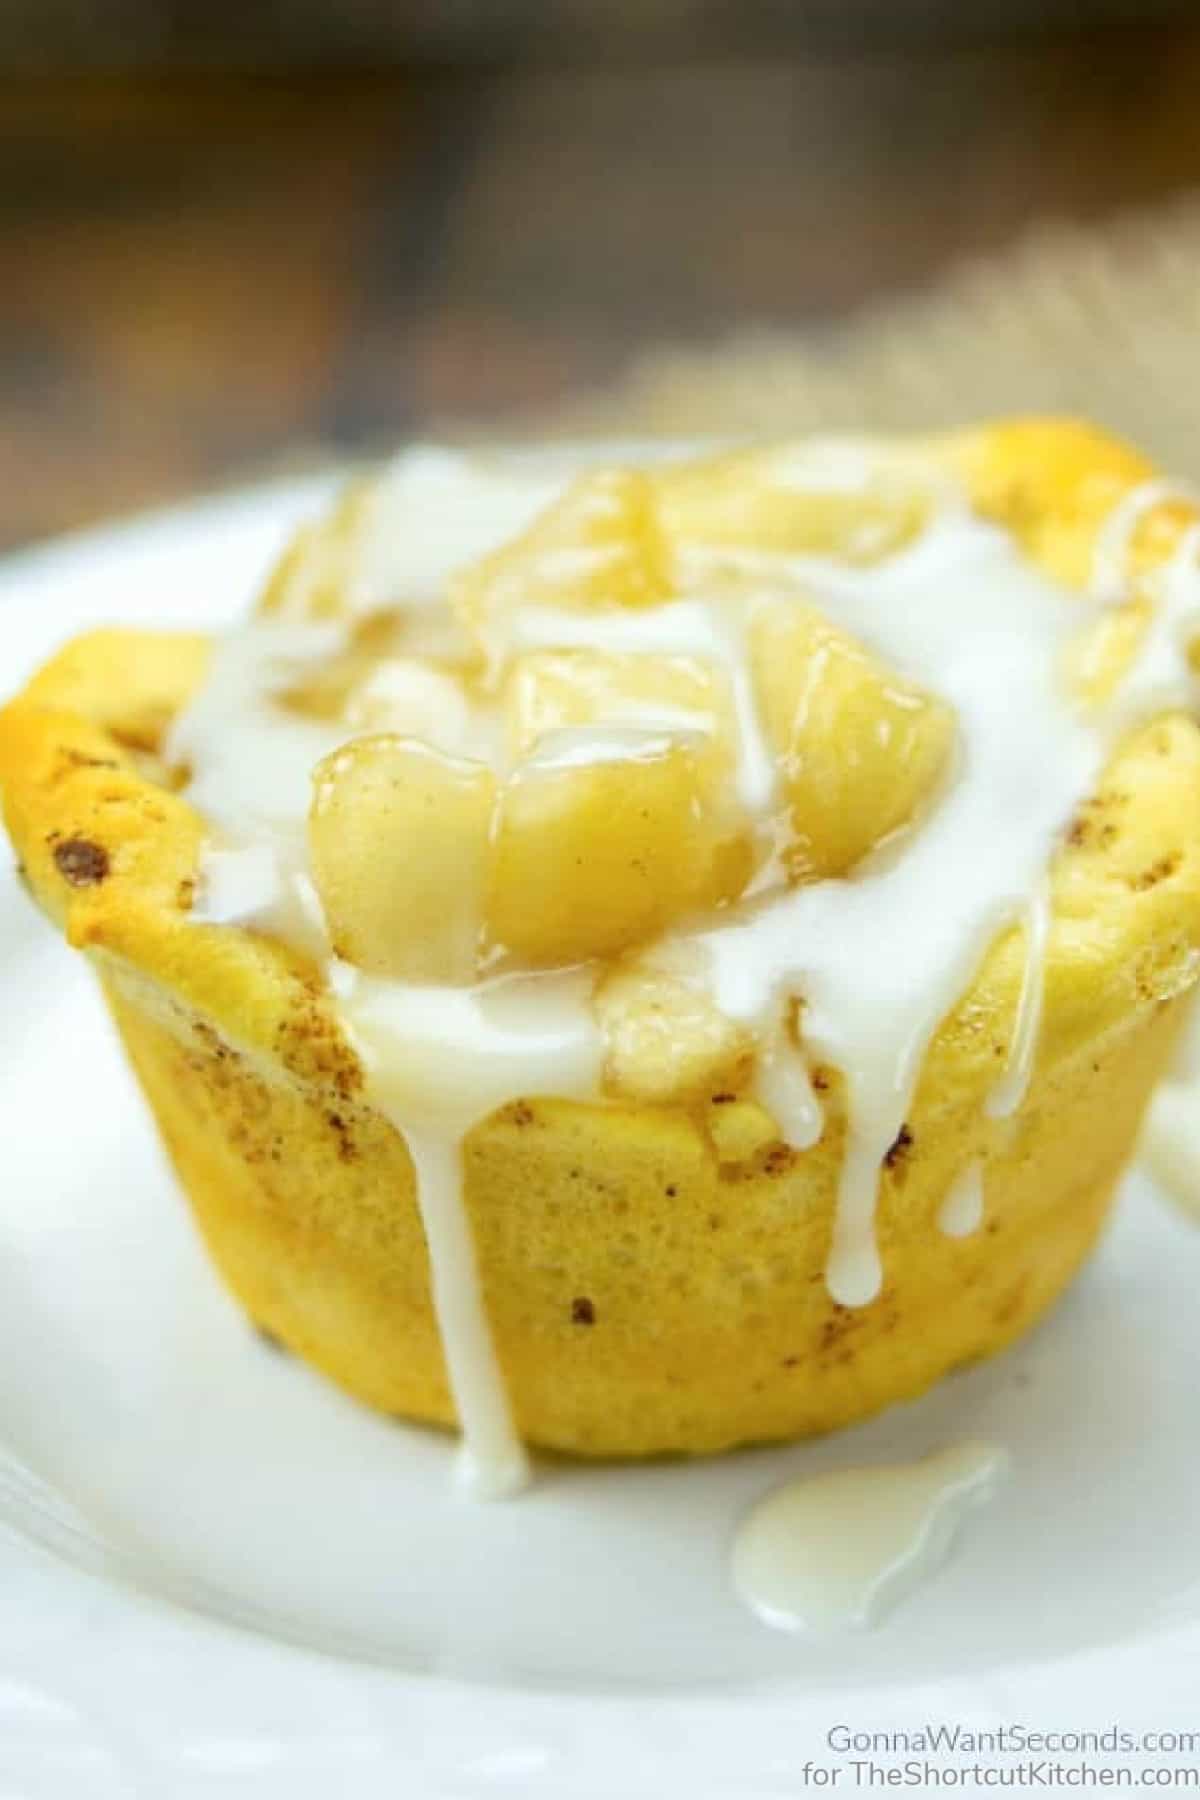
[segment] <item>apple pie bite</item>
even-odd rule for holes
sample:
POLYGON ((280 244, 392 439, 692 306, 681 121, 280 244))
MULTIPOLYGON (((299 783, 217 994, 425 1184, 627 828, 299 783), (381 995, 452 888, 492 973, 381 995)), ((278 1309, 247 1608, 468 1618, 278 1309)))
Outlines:
POLYGON ((93 632, 64 648, 0 714, 0 783, 6 820, 30 893, 94 966, 213 1260, 250 1318, 363 1401, 388 1413, 462 1428, 472 1472, 494 1490, 522 1479, 527 1444, 591 1456, 705 1451, 829 1430, 863 1417, 1016 1338, 1058 1296, 1096 1239, 1200 966, 1200 748, 1190 636, 1200 611, 1200 512, 1132 450, 1074 422, 1022 419, 931 440, 809 442, 695 456, 408 452, 298 536, 244 627, 219 644, 168 632, 93 632), (950 1204, 966 1179, 984 1195, 981 1218, 950 1204))

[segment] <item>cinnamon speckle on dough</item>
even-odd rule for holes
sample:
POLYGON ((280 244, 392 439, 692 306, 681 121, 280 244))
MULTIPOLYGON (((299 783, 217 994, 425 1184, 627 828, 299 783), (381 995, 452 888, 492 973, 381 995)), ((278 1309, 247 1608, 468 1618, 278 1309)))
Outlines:
POLYGON ((336 1136, 339 1159, 348 1163, 356 1160, 358 1153, 357 1147, 351 1134, 350 1127, 342 1114, 336 1111, 330 1111, 327 1115, 327 1121, 336 1136))
POLYGON ((1128 879, 1128 885, 1133 892, 1145 892, 1156 886, 1161 882, 1171 878, 1178 870, 1183 858, 1176 852, 1159 859, 1148 867, 1128 879))
POLYGON ((101 845, 84 838, 73 837, 57 842, 53 852, 54 861, 61 875, 70 885, 81 888, 96 885, 104 881, 110 872, 110 862, 107 850, 101 845))
POLYGON ((913 1135, 907 1123, 901 1125, 899 1132, 883 1158, 884 1166, 891 1170, 902 1164, 914 1141, 913 1135))
POLYGON ((62 753, 64 761, 72 767, 81 768, 117 769, 121 766, 115 759, 97 757, 67 746, 62 753))

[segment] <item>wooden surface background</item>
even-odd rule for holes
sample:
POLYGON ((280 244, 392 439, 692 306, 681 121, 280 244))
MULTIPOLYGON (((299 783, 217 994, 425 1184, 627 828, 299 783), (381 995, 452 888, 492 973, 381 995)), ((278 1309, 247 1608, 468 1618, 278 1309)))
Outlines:
POLYGON ((817 333, 883 294, 921 288, 963 255, 1004 245, 1037 218, 1098 219, 1177 194, 1200 183, 1200 26, 1039 43, 863 53, 832 49, 778 60, 493 71, 428 70, 382 77, 29 81, 0 90, 0 543, 6 544, 337 449, 379 445, 436 420, 504 418, 613 377, 635 350, 661 340, 706 340, 764 322, 817 333))

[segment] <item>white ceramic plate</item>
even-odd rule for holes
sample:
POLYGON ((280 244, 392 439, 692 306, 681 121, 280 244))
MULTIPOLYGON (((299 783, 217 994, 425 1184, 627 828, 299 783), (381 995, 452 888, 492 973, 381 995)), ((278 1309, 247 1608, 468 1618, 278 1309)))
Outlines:
MULTIPOLYGON (((633 1469, 546 1465, 528 1498, 482 1508, 451 1490, 447 1440, 367 1413, 255 1337, 212 1276, 85 969, 35 916, 5 864, 0 894, 0 1796, 23 1800, 328 1795, 332 1780, 350 1781, 355 1800, 518 1794, 565 1800, 674 1795, 749 1800, 801 1792, 808 1761, 855 1785, 849 1757, 826 1744, 831 1727, 912 1730, 928 1719, 1062 1731, 1193 1727, 1200 1680, 1200 1241, 1133 1178, 1107 1246, 1052 1321, 1020 1348, 865 1427, 813 1446, 633 1469), (964 1436, 994 1438, 1012 1450, 1014 1473, 997 1502, 970 1522, 953 1561, 877 1633, 816 1644, 765 1629, 734 1598, 725 1563, 734 1523, 754 1499, 788 1473, 912 1456, 964 1436)), ((237 615, 292 522, 320 500, 327 484, 313 481, 212 502, 56 545, 10 563, 0 578, 4 686, 15 685, 65 636, 93 622, 221 624, 237 615)))

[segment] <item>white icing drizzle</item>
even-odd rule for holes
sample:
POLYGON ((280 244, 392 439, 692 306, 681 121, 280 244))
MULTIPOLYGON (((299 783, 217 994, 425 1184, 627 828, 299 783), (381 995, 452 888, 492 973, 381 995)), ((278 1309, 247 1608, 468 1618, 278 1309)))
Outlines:
POLYGON ((1098 530, 1093 550, 1090 589, 1096 599, 1111 605, 1124 599, 1128 583, 1127 563, 1133 539, 1145 518, 1159 506, 1175 501, 1194 503, 1195 491, 1189 486, 1167 478, 1154 478, 1139 484, 1126 492, 1109 511, 1098 530))
POLYGON ((983 1222, 985 1195, 982 1165, 972 1161, 954 1180, 943 1201, 939 1214, 939 1227, 944 1235, 955 1238, 965 1238, 976 1233, 983 1222))
POLYGON ((1172 1079, 1163 1083, 1153 1097, 1144 1122, 1139 1143, 1140 1155, 1157 1184, 1193 1222, 1200 1224, 1200 1088, 1195 1081, 1172 1079))
POLYGON ((166 762, 190 769, 188 800, 211 822, 236 841, 250 843, 287 841, 302 852, 309 803, 311 772, 317 761, 352 735, 344 728, 305 719, 274 700, 308 670, 318 668, 341 648, 345 636, 340 626, 270 622, 256 622, 223 639, 215 650, 205 683, 170 731, 163 749, 166 762))
POLYGON ((545 732, 522 765, 525 769, 562 770, 615 762, 628 763, 656 759, 681 743, 702 742, 708 734, 693 731, 665 733, 660 729, 630 725, 563 727, 545 732))
POLYGON ((1019 562, 1005 536, 963 515, 948 514, 909 550, 870 570, 854 571, 814 561, 804 563, 805 584, 822 610, 957 707, 961 738, 960 777, 894 857, 845 881, 827 881, 770 898, 753 913, 705 935, 717 1004, 763 1029, 781 981, 804 998, 804 1043, 845 1076, 848 1128, 828 1271, 830 1292, 843 1305, 863 1305, 876 1296, 883 1278, 872 1228, 882 1160, 905 1120, 928 1043, 1000 927, 1020 914, 1038 887, 1059 831, 1099 771, 1104 751, 1096 733, 1069 713, 1055 677, 1062 649, 1078 623, 1079 605, 1019 562), (1014 695, 1020 695, 1019 731, 1014 730, 1014 695))
POLYGON ((1196 705, 1197 679, 1188 660, 1189 641, 1200 637, 1200 522, 1185 530, 1169 562, 1157 572, 1155 614, 1112 707, 1111 727, 1115 735, 1159 713, 1196 705))
POLYGON ((436 1314, 464 1442, 461 1468, 468 1485, 483 1498, 514 1492, 528 1480, 528 1461, 514 1426, 484 1304, 470 1224, 463 1196, 460 1143, 470 1127, 512 1098, 543 1094, 593 1096, 599 1087, 603 1051, 587 1002, 590 980, 578 973, 504 980, 470 989, 414 987, 358 976, 341 964, 336 977, 342 1013, 367 1072, 372 1096, 404 1136, 413 1162, 417 1197, 426 1233, 436 1314))
POLYGON ((670 602, 651 608, 579 613, 550 608, 532 608, 510 615, 507 627, 508 653, 529 649, 588 648, 614 653, 684 655, 702 658, 726 670, 738 739, 736 787, 740 802, 750 814, 766 812, 773 800, 779 776, 759 717, 745 641, 744 621, 735 603, 721 595, 670 602))
MULTIPOLYGON (((1001 927, 1024 922, 1026 964, 1006 1072, 986 1103, 994 1118, 1020 1107, 1036 1054, 1049 914, 1045 871, 1058 834, 1095 781, 1118 730, 1195 690, 1180 649, 1198 610, 1194 566, 1200 532, 1190 532, 1160 581, 1161 601, 1117 700, 1098 721, 1074 714, 1057 685, 1062 653, 1081 622, 1081 606, 1023 562, 1007 535, 948 500, 918 541, 872 567, 852 568, 823 558, 756 557, 754 577, 763 596, 801 592, 832 619, 956 708, 960 734, 957 778, 913 832, 851 877, 752 898, 687 939, 707 963, 715 1002, 731 1017, 751 1023, 760 1041, 759 1093, 790 1141, 803 1148, 819 1140, 823 1119, 808 1073, 811 1056, 842 1071, 848 1126, 827 1275, 831 1295, 845 1306, 869 1303, 882 1283, 873 1225, 882 1160, 906 1119, 928 1044, 1001 927), (795 1044, 786 1020, 794 997, 803 1003, 804 1047, 795 1044)), ((465 990, 416 988, 370 980, 333 966, 330 983, 369 1071, 371 1094, 409 1142, 429 1246, 435 1302, 468 1462, 479 1487, 500 1492, 522 1480, 526 1466, 496 1362, 461 1188, 459 1143, 471 1126, 507 1100, 541 1094, 597 1096, 604 1056, 589 1006, 590 973, 524 977, 465 990)), ((258 624, 219 652, 208 684, 173 732, 168 755, 192 768, 190 797, 231 842, 208 853, 197 918, 255 923, 314 947, 323 933, 302 850, 311 766, 354 732, 289 717, 271 695, 342 641, 337 629, 258 624)), ((357 606, 434 597, 450 569, 515 532, 562 488, 562 467, 512 481, 437 452, 393 469, 410 526, 384 528, 362 570, 357 606)), ((742 626, 727 593, 706 590, 700 553, 697 593, 659 608, 572 613, 532 607, 509 615, 507 648, 588 648, 707 657, 728 669, 738 725, 738 793, 759 819, 772 808, 777 776, 755 703, 742 626)), ((558 734, 543 755, 578 760, 645 754, 678 736, 678 721, 648 715, 640 724, 558 734)), ((1126 548, 1140 518, 1169 491, 1154 483, 1123 500, 1100 535, 1095 586, 1098 605, 1121 598, 1126 548)), ((978 1224, 983 1177, 972 1167, 946 1198, 941 1227, 955 1235, 978 1224)), ((821 486, 822 457, 807 452, 793 471, 796 481, 821 486)), ((379 697, 408 703, 411 682, 379 697)), ((856 480, 871 466, 855 446, 856 480)))
POLYGON ((963 1516, 992 1497, 1009 1463, 1005 1451, 983 1443, 967 1443, 908 1465, 830 1471, 794 1481, 771 1493, 752 1510, 737 1532, 732 1553, 732 1578, 738 1593, 764 1623, 787 1631, 824 1634, 872 1627, 946 1561, 963 1516))
POLYGON ((307 869, 299 866, 289 847, 268 843, 231 847, 208 846, 202 862, 200 881, 191 916, 195 923, 236 924, 274 936, 321 963, 330 955, 330 944, 320 897, 307 869))
POLYGON ((563 489, 562 468, 535 458, 485 459, 431 446, 421 446, 396 456, 367 498, 346 587, 346 603, 351 614, 361 614, 395 605, 438 605, 443 600, 447 581, 459 568, 490 551, 527 526, 563 489))
POLYGON ((992 1090, 985 1103, 985 1112, 993 1119, 1007 1119, 1018 1111, 1026 1095, 1032 1075, 1043 1009, 1045 966, 1051 922, 1051 908, 1048 884, 1042 880, 1030 896, 1025 913, 1025 940, 1026 958, 1016 1017, 1005 1074, 992 1090))
MULTIPOLYGON (((757 1074, 757 1095, 779 1126, 785 1141, 798 1151, 810 1148, 820 1141, 824 1123, 822 1107, 814 1088, 807 1059, 801 1047, 794 1039, 786 1016, 772 1031, 760 1052, 757 1074)), ((791 1011, 791 1001, 784 1001, 784 1014, 791 1011)))

